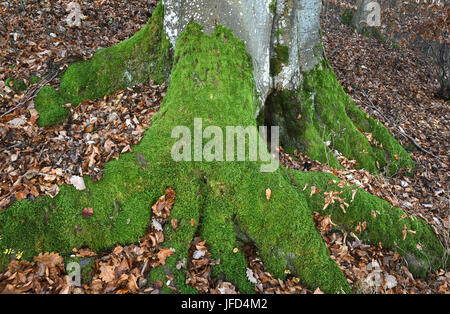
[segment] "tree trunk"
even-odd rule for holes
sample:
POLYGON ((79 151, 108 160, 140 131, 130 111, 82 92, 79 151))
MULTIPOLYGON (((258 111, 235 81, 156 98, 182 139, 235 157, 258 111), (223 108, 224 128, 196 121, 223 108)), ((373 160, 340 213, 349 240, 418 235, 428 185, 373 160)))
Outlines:
MULTIPOLYGON (((377 2, 370 0, 357 0, 357 10, 353 17, 352 21, 352 25, 360 32, 364 27, 371 26, 380 26, 372 24, 377 24, 378 20, 376 19, 378 18, 375 11, 376 10, 377 2)), ((379 3, 378 6, 379 9, 379 3)))
MULTIPOLYGON (((129 153, 106 165, 103 179, 95 184, 86 179, 87 191, 78 191, 65 184, 56 198, 43 197, 34 202, 27 200, 16 202, 0 214, 1 246, 20 248, 28 258, 41 251, 57 251, 69 254, 73 247, 88 246, 95 250, 107 249, 116 244, 134 242, 144 233, 150 219, 150 207, 169 186, 177 192, 172 217, 179 221, 176 231, 168 224, 164 225, 165 245, 177 251, 168 259, 164 271, 156 270, 154 274, 173 273, 180 292, 192 292, 186 282, 185 270, 176 268, 177 262, 187 257, 191 241, 197 236, 206 240, 213 258, 222 261, 213 268, 213 275, 231 281, 243 292, 251 292, 253 287, 246 277, 247 266, 243 253, 233 250, 249 243, 255 246, 269 271, 282 279, 287 268, 310 288, 332 293, 351 292, 351 288, 316 231, 312 217, 314 211, 322 211, 325 191, 342 191, 341 197, 349 203, 345 215, 337 202, 324 210, 342 231, 353 232, 358 224, 366 222, 366 227, 357 236, 368 242, 398 251, 407 258, 413 273, 424 275, 428 269, 440 267, 444 250, 426 222, 420 219, 402 219, 403 211, 359 189, 349 186, 342 188, 332 182, 340 180, 332 174, 299 172, 285 169, 261 173, 264 161, 250 159, 250 141, 245 141, 245 161, 212 161, 175 161, 173 147, 178 141, 173 131, 182 126, 185 133, 194 134, 199 131, 197 119, 201 119, 200 133, 206 127, 215 127, 215 137, 228 126, 243 126, 256 131, 258 119, 280 123, 283 143, 305 150, 313 156, 339 166, 337 160, 324 142, 331 141, 334 147, 376 172, 375 162, 389 166, 392 171, 402 165, 413 166, 409 156, 383 126, 358 109, 344 92, 323 56, 318 28, 320 1, 277 1, 276 7, 268 1, 167 1, 163 31, 163 10, 160 4, 146 28, 128 41, 94 56, 92 60, 74 65, 64 74, 58 96, 77 100, 88 95, 92 97, 152 75, 163 77, 172 59, 164 34, 173 45, 174 53, 169 87, 160 110, 142 142, 129 153), (384 148, 372 147, 359 131, 372 132, 384 148), (88 219, 82 219, 81 210, 87 207, 94 208, 94 215, 88 219), (88 77, 103 75, 101 89, 88 77), (312 196, 306 184, 320 188, 321 192, 312 196), (404 225, 415 233, 403 238, 404 225), (110 218, 116 206, 121 208, 120 214, 110 218), (137 158, 146 160, 146 167, 138 166, 137 158), (199 24, 190 23, 192 17, 194 21, 204 23, 206 35, 199 24), (219 22, 233 28, 239 39, 219 22), (144 57, 140 49, 151 44, 144 57), (150 59, 152 67, 138 63, 150 59), (111 78, 127 77, 127 81, 119 82, 111 78), (271 198, 266 197, 267 188, 271 189, 271 198), (119 60, 117 64, 110 65, 110 60, 119 60), (416 248, 419 241, 422 246, 421 252, 416 248)), ((198 148, 197 139, 184 141, 184 148, 198 148)), ((234 142, 234 134, 225 138, 234 142)), ((220 151, 221 145, 215 145, 215 152, 220 151)))

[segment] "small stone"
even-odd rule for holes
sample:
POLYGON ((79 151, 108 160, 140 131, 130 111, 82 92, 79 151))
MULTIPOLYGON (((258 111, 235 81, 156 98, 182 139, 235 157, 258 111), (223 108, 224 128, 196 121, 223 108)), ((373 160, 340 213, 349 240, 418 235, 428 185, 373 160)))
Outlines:
POLYGON ((78 176, 72 176, 70 179, 70 184, 71 184, 79 191, 85 190, 86 188, 83 178, 78 176))

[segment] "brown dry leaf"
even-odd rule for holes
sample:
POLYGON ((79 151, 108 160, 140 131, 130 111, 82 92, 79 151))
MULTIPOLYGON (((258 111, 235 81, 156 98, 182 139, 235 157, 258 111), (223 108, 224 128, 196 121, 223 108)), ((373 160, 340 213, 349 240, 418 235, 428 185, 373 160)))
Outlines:
POLYGON ((18 200, 22 200, 27 198, 28 193, 24 191, 18 191, 20 192, 16 192, 16 199, 18 200))
POLYGON ((371 213, 372 217, 375 219, 376 219, 377 213, 376 212, 372 210, 371 213))
POLYGON ((52 253, 48 253, 42 254, 41 252, 38 256, 34 257, 34 261, 39 264, 44 264, 48 267, 51 268, 63 263, 63 259, 58 253, 50 252, 52 253))
POLYGON ((326 231, 326 232, 330 230, 332 226, 336 226, 337 225, 333 223, 331 219, 331 215, 329 215, 325 217, 324 218, 321 222, 320 225, 322 231, 326 231))
POLYGON ((104 282, 108 283, 114 280, 115 278, 114 270, 114 266, 110 266, 105 264, 101 264, 100 268, 100 272, 101 272, 99 276, 104 282))

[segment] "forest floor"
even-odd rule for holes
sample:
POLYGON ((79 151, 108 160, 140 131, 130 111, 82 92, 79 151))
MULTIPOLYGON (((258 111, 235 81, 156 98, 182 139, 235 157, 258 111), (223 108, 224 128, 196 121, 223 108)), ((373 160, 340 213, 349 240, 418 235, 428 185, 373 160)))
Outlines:
MULTIPOLYGON (((75 61, 89 58, 98 49, 111 46, 131 36, 145 24, 150 16, 146 1, 133 0, 120 3, 100 0, 88 2, 82 10, 87 17, 80 27, 69 28, 64 21, 68 0, 58 0, 47 6, 45 1, 28 1, 24 11, 13 1, 0 9, 0 38, 11 38, 0 43, 0 211, 18 199, 32 199, 45 194, 54 197, 62 184, 79 184, 78 177, 90 176, 95 180, 101 180, 103 165, 111 159, 130 151, 142 138, 152 116, 158 111, 167 86, 156 86, 151 82, 96 100, 86 101, 76 108, 71 108, 69 121, 55 127, 39 128, 36 123, 38 116, 32 100, 44 83, 58 86, 58 75, 75 61), (15 92, 19 85, 13 83, 24 79, 23 91, 15 92), (42 79, 38 83, 33 80, 33 75, 42 79)), ((340 82, 345 90, 364 111, 382 122, 411 154, 418 166, 413 178, 396 175, 392 177, 373 176, 364 171, 354 169, 354 161, 339 157, 346 170, 337 171, 313 160, 311 171, 334 172, 341 179, 356 185, 406 211, 427 220, 449 252, 449 157, 450 139, 448 103, 433 97, 437 86, 431 63, 416 49, 405 47, 396 50, 391 43, 363 37, 339 22, 340 9, 331 8, 322 25, 325 50, 340 82), (423 149, 419 149, 401 133, 411 136, 423 149)), ((88 271, 81 287, 75 288, 67 284, 64 259, 56 253, 40 255, 31 262, 20 260, 20 254, 6 250, 0 253, 10 255, 14 259, 0 278, 0 293, 163 293, 163 285, 176 292, 169 274, 166 282, 148 282, 147 275, 150 268, 163 264, 171 252, 158 247, 164 240, 160 223, 170 223, 176 228, 177 221, 166 219, 161 222, 150 220, 148 232, 138 244, 115 248, 110 252, 96 254, 88 249, 74 249, 74 254, 88 271)), ((339 264, 356 293, 450 293, 450 272, 440 271, 430 274, 426 280, 415 279, 398 253, 362 243, 354 234, 341 234, 335 231, 329 218, 316 213, 314 218, 333 259, 339 264), (380 278, 380 285, 371 285, 370 281, 380 278)), ((233 293, 238 291, 231 283, 214 280, 209 274, 217 262, 209 256, 207 239, 196 239, 192 246, 189 260, 179 265, 188 269, 188 282, 203 293, 233 293)), ((313 293, 300 284, 301 279, 289 275, 286 281, 278 280, 268 273, 252 247, 244 249, 248 262, 248 277, 259 293, 313 293)), ((282 163, 286 166, 302 170, 308 158, 299 154, 292 156, 282 153, 282 163)), ((174 198, 171 192, 154 205, 153 213, 158 217, 157 204, 174 198)))

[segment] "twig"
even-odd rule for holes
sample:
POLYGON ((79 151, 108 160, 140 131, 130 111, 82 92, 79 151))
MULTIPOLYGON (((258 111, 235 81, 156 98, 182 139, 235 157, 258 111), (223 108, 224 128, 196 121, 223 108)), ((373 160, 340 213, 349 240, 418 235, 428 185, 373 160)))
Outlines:
MULTIPOLYGON (((423 148, 420 144, 416 142, 414 138, 409 135, 399 126, 390 119, 386 117, 380 109, 376 107, 367 95, 368 94, 365 94, 363 90, 359 88, 357 88, 370 104, 370 107, 375 110, 386 120, 391 124, 396 127, 400 134, 401 135, 405 137, 410 141, 421 151, 424 153, 428 154, 435 158, 440 159, 441 159, 441 157, 435 155, 429 151, 423 148)), ((361 98, 360 100, 356 95, 356 99, 357 97, 361 102, 361 98)))

